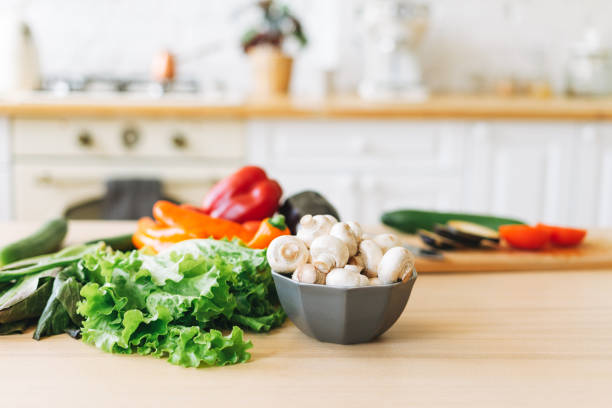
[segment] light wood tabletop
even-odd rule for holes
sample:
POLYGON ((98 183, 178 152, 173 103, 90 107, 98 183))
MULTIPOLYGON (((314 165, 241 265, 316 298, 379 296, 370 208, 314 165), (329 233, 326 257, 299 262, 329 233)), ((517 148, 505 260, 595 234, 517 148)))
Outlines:
MULTIPOLYGON (((372 343, 348 346, 321 343, 304 335, 289 322, 268 334, 247 334, 254 344, 251 361, 245 364, 218 368, 185 369, 151 357, 111 355, 62 334, 38 342, 31 339, 31 334, 0 337, 0 396, 3 407, 37 406, 52 407, 81 406, 209 406, 290 407, 346 406, 355 407, 543 407, 556 406, 611 407, 612 401, 612 270, 580 271, 424 274, 417 279, 411 298, 401 318, 387 333, 372 343)), ((69 240, 73 242, 107 234, 129 231, 132 223, 73 223, 69 240)), ((0 245, 32 229, 32 224, 1 224, 0 245)))
POLYGON ((199 96, 153 98, 118 96, 77 96, 57 97, 44 93, 32 93, 17 97, 0 99, 0 116, 21 117, 127 117, 222 118, 241 119, 254 118, 335 119, 509 119, 540 120, 550 119, 561 120, 612 120, 612 98, 578 98, 554 97, 541 99, 525 97, 502 97, 491 95, 467 95, 463 94, 435 95, 424 101, 368 101, 352 95, 333 95, 323 98, 293 96, 258 99, 207 100, 199 96))

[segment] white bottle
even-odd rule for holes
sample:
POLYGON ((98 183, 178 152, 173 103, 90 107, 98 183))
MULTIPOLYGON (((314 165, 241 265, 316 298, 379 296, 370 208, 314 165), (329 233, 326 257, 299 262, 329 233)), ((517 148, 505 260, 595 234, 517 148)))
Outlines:
POLYGON ((0 18, 0 93, 7 93, 23 91, 28 91, 38 89, 40 85, 40 75, 37 51, 35 46, 30 28, 26 23, 14 14, 8 13, 0 18))

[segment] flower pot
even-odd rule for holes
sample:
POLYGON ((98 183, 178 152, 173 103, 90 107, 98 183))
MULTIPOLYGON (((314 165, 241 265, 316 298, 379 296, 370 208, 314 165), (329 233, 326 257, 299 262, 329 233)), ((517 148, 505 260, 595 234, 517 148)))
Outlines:
POLYGON ((255 46, 248 53, 252 66, 253 77, 252 92, 254 96, 263 97, 285 95, 288 93, 293 59, 285 54, 276 47, 266 46, 255 46))

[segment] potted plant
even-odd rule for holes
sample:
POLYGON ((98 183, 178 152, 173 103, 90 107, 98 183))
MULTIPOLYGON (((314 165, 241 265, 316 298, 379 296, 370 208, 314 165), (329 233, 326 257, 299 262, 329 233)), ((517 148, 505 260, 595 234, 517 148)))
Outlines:
POLYGON ((282 5, 273 0, 258 1, 257 6, 262 14, 261 20, 256 26, 249 29, 242 37, 242 46, 251 61, 253 72, 253 93, 257 96, 270 96, 287 94, 290 82, 293 58, 286 51, 287 44, 286 40, 295 40, 300 47, 306 46, 307 41, 300 22, 291 12, 286 5, 282 5))

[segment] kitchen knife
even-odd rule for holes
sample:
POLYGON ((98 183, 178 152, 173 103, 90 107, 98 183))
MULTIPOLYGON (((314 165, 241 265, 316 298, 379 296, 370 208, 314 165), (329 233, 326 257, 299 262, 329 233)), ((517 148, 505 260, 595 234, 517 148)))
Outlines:
POLYGON ((407 244, 403 244, 403 247, 407 249, 412 252, 415 256, 420 257, 436 260, 444 260, 444 255, 440 251, 433 249, 427 249, 423 248, 413 245, 407 244))

